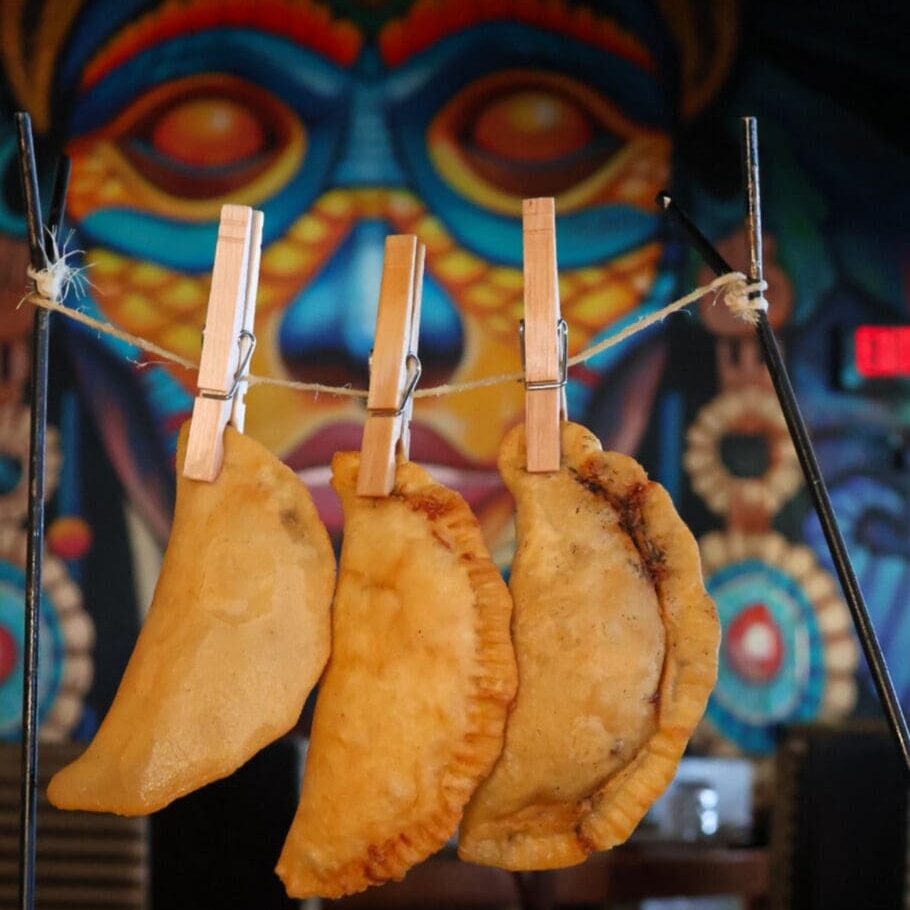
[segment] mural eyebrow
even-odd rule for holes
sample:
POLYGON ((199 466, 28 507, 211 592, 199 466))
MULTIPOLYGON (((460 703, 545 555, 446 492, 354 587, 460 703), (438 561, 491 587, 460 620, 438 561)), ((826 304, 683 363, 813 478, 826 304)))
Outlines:
POLYGON ((227 4, 220 0, 192 0, 179 6, 168 3, 130 24, 109 41, 87 65, 82 76, 81 89, 89 89, 117 67, 143 51, 176 38, 219 28, 242 28, 279 35, 345 68, 351 67, 358 57, 363 41, 361 32, 349 20, 333 19, 328 8, 310 0, 261 0, 257 3, 227 4))
POLYGON ((404 17, 390 21, 380 32, 379 43, 381 54, 387 66, 394 68, 447 37, 482 23, 507 22, 542 28, 574 39, 609 53, 626 59, 651 74, 656 70, 655 61, 650 51, 632 34, 611 18, 594 13, 588 8, 571 6, 564 0, 522 0, 514 4, 489 3, 467 4, 444 4, 431 0, 419 0, 404 17))

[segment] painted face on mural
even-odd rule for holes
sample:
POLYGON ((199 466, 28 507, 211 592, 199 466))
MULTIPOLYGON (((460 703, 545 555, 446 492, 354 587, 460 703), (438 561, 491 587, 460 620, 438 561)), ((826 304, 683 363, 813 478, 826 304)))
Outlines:
MULTIPOLYGON (((366 387, 384 235, 414 231, 428 246, 420 347, 426 385, 463 381, 520 367, 516 328, 522 307, 520 204, 527 195, 556 195, 562 304, 573 352, 619 318, 665 297, 654 194, 669 178, 674 95, 658 54, 667 35, 658 15, 643 12, 615 17, 539 0, 518 3, 505 21, 494 5, 421 4, 369 30, 300 0, 229 4, 192 0, 139 10, 139 4, 87 3, 58 61, 57 80, 69 98, 66 147, 74 166, 68 207, 90 270, 91 302, 105 318, 188 357, 198 357, 217 215, 224 201, 250 204, 266 212, 253 371, 278 377, 366 387)), ((499 440, 522 415, 523 393, 517 384, 417 403, 411 454, 465 494, 495 536, 502 488, 494 466, 499 440)), ((324 469, 333 450, 359 446, 363 414, 361 402, 258 386, 249 396, 248 432, 265 442, 308 481, 330 526, 341 521, 324 469)), ((193 378, 154 367, 141 380, 161 431, 170 438, 188 413, 193 378)), ((601 376, 596 368, 576 372, 569 397, 572 413, 581 417, 601 376)))
MULTIPOLYGON (((385 236, 415 232, 428 247, 420 344, 424 387, 519 369, 517 324, 522 308, 520 200, 529 196, 556 196, 561 301, 573 353, 705 277, 664 232, 652 199, 669 184, 707 235, 721 242, 742 224, 736 117, 750 111, 762 121, 766 272, 800 400, 814 433, 885 649, 906 645, 910 625, 901 620, 909 561, 899 532, 907 526, 907 475, 888 447, 906 447, 906 413, 862 390, 848 392, 831 382, 831 337, 858 322, 905 322, 903 255, 894 242, 907 233, 893 182, 907 168, 891 147, 810 79, 797 77, 826 41, 840 49, 841 32, 787 34, 776 46, 769 37, 790 27, 776 22, 773 4, 752 9, 766 31, 738 51, 736 3, 543 0, 318 3, 314 0, 3 0, 0 21, 7 107, 27 107, 44 149, 65 149, 74 162, 68 216, 92 286, 80 306, 188 358, 199 354, 219 210, 224 202, 250 204, 266 213, 253 372, 280 378, 366 387, 385 236), (771 60, 786 42, 794 59, 771 60)), ((96 429, 134 508, 164 541, 170 522, 175 434, 193 405, 194 375, 157 364, 128 362, 137 352, 68 323, 59 333, 76 385, 58 420, 64 457, 56 505, 63 517, 80 514, 83 483, 74 437, 96 429)), ((719 527, 688 486, 681 462, 687 431, 718 384, 717 320, 706 309, 671 332, 641 336, 570 372, 569 411, 613 448, 636 453, 678 501, 697 535, 719 527)), ((468 497, 500 562, 510 557, 510 504, 494 466, 499 441, 523 413, 523 390, 518 383, 416 402, 411 455, 468 497)), ((364 414, 360 401, 255 385, 248 397, 247 430, 301 473, 333 532, 342 524, 327 465, 334 450, 359 447, 364 414)), ((19 404, 27 374, 28 313, 15 311, 28 255, 13 194, 15 138, 9 116, 0 121, 0 305, 10 312, 1 325, 0 402, 19 404)), ((806 539, 823 562, 825 548, 804 496, 795 495, 774 523, 792 541, 806 539)), ((763 628, 769 615, 748 602, 745 617, 763 628)), ((63 547, 74 560, 90 546, 90 528, 77 547, 63 547)), ((903 699, 910 697, 910 676, 896 664, 903 699)))

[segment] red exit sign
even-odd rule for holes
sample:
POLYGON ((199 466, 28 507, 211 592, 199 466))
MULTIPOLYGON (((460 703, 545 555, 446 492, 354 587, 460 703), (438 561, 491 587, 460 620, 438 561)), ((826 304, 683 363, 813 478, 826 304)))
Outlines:
POLYGON ((855 330, 854 343, 856 371, 862 376, 868 378, 910 377, 910 326, 860 326, 855 330))

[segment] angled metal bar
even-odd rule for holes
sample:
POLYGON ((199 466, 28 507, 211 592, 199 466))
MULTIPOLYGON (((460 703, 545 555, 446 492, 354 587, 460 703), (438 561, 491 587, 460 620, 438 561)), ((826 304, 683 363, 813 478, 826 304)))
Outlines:
MULTIPOLYGON (((801 467, 812 503, 818 516, 853 623, 873 679, 877 694, 906 771, 910 777, 910 732, 846 547, 806 425, 801 413, 783 357, 766 312, 759 311, 756 329, 761 349, 801 467)), ((743 121, 743 142, 750 251, 750 277, 753 282, 762 280, 760 188, 756 118, 746 117, 743 121)), ((655 200, 717 276, 735 271, 666 192, 660 192, 655 200)))

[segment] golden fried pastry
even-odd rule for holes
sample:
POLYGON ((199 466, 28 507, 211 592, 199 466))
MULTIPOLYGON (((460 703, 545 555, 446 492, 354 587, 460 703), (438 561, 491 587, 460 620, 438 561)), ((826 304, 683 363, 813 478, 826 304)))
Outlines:
POLYGON ((562 427, 562 468, 553 474, 529 474, 525 469, 525 427, 517 427, 504 439, 499 460, 501 475, 516 498, 518 545, 510 581, 515 608, 513 635, 519 670, 519 693, 508 723, 503 754, 466 809, 458 853, 465 860, 517 870, 555 868, 582 862, 590 851, 606 849, 624 841, 672 778, 687 741, 702 714, 716 678, 719 626, 714 606, 704 589, 696 543, 661 486, 649 482, 642 468, 628 456, 603 452, 597 439, 583 427, 568 422, 562 427))
MULTIPOLYGON (((56 807, 141 815, 160 809, 176 798, 230 773, 296 723, 306 698, 326 663, 330 646, 329 608, 335 580, 335 560, 330 541, 306 488, 294 474, 259 443, 227 427, 223 468, 213 484, 189 480, 178 471, 176 507, 171 535, 153 601, 112 706, 85 754, 53 776, 47 794, 56 807)), ((180 435, 177 464, 184 464, 188 427, 180 435)))
POLYGON ((409 868, 443 845, 455 830, 463 807, 500 754, 506 713, 515 693, 516 671, 509 631, 512 598, 484 546, 478 523, 461 496, 437 483, 415 463, 398 464, 393 492, 386 498, 366 498, 355 495, 360 454, 348 452, 333 457, 333 484, 343 503, 345 526, 338 586, 333 608, 333 650, 318 696, 299 806, 276 869, 291 896, 339 897, 403 875, 409 868))

